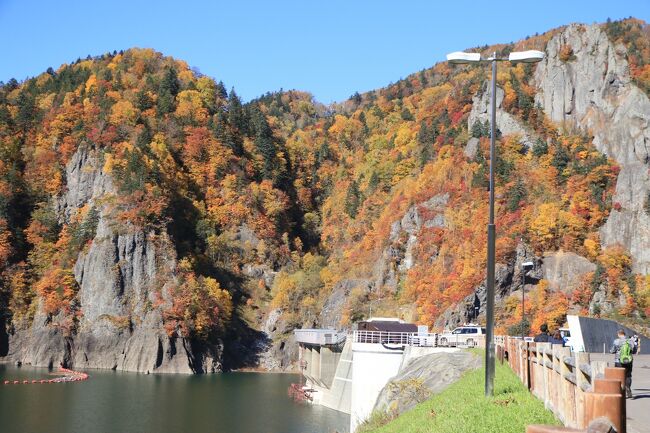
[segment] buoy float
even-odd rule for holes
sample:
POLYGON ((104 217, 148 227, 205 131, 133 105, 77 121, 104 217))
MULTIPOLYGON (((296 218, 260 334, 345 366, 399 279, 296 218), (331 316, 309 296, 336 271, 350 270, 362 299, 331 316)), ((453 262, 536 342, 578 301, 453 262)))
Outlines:
POLYGON ((62 376, 51 379, 39 379, 41 380, 34 379, 28 380, 26 379, 21 381, 19 380, 4 380, 3 384, 7 385, 12 384, 33 384, 42 383, 40 384, 50 383, 77 382, 87 380, 89 376, 85 373, 72 370, 66 368, 60 367, 58 372, 62 374, 62 376))

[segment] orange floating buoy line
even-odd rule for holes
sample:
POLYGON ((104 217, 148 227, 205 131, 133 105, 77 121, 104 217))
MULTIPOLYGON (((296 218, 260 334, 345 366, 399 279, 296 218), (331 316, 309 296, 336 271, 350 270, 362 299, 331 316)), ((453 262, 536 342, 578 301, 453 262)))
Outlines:
POLYGON ((68 369, 63 367, 59 367, 58 373, 53 373, 61 376, 51 379, 44 379, 36 380, 38 379, 26 380, 4 380, 3 383, 5 385, 15 384, 13 385, 22 384, 37 384, 56 383, 73 382, 84 381, 88 379, 88 374, 68 369))

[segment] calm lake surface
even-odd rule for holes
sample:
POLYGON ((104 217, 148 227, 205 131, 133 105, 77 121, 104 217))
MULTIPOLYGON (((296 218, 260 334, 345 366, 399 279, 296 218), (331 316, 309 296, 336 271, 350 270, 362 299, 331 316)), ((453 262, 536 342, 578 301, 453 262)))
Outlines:
POLYGON ((3 380, 52 378, 47 370, 28 367, 17 368, 13 366, 0 364, 0 433, 200 433, 204 432, 223 433, 317 433, 348 432, 349 417, 345 414, 318 406, 295 403, 286 395, 289 384, 298 381, 298 376, 286 374, 232 373, 196 376, 174 375, 148 375, 98 370, 85 370, 91 376, 87 381, 70 383, 3 385, 3 380))

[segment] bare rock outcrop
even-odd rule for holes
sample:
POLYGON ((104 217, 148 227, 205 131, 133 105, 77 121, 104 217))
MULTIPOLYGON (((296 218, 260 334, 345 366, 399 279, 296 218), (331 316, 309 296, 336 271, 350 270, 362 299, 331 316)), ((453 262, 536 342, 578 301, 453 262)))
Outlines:
POLYGON ((550 40, 547 46, 547 56, 539 65, 535 73, 535 80, 539 89, 535 100, 553 121, 592 135, 595 147, 618 162, 621 167, 613 200, 620 205, 620 210, 613 209, 606 224, 600 229, 601 241, 604 246, 622 244, 632 253, 634 272, 646 273, 650 272, 650 217, 644 210, 650 189, 650 176, 648 172, 650 156, 650 100, 640 89, 631 82, 625 48, 611 43, 601 26, 595 25, 586 26, 575 24, 569 26, 550 40))
POLYGON ((401 275, 413 267, 416 259, 414 255, 420 232, 423 228, 445 227, 445 218, 444 214, 449 198, 449 193, 435 195, 426 201, 411 206, 402 217, 391 225, 389 240, 390 244, 384 249, 380 258, 376 263, 373 272, 373 285, 378 291, 385 287, 394 291, 398 284, 401 275))
POLYGON ((188 339, 169 337, 164 329, 160 304, 167 305, 170 301, 167 288, 175 282, 176 255, 173 245, 166 233, 156 233, 117 223, 104 199, 117 192, 109 174, 103 172, 99 151, 82 143, 66 167, 67 190, 57 201, 55 207, 60 220, 66 222, 84 205, 90 204, 98 208, 99 216, 94 240, 79 255, 73 269, 79 288, 77 296, 81 313, 76 328, 71 332, 55 327, 39 307, 32 323, 12 332, 9 336, 7 357, 14 361, 37 366, 54 366, 62 364, 79 368, 103 368, 129 371, 183 373, 220 371, 222 344, 203 344, 199 346, 188 339))
POLYGON ((551 288, 569 294, 580 284, 585 274, 596 270, 596 265, 585 258, 574 253, 559 251, 554 253, 550 253, 544 256, 542 264, 542 272, 543 278, 547 280, 551 288))
MULTIPOLYGON (((526 286, 543 278, 542 259, 536 256, 531 248, 523 243, 519 243, 516 248, 515 259, 504 264, 497 262, 495 270, 495 293, 496 303, 500 302, 517 290, 521 290, 525 279, 526 286), (523 262, 532 262, 534 266, 532 270, 525 271, 525 278, 522 266, 523 262)), ((474 302, 478 299, 480 316, 485 314, 487 299, 487 287, 484 280, 476 289, 474 293, 468 296, 456 305, 449 308, 439 316, 434 325, 437 328, 452 329, 464 323, 477 320, 474 309, 474 302)))
POLYGON ((473 353, 465 351, 459 351, 450 353, 433 353, 412 359, 402 368, 398 374, 389 381, 380 393, 375 404, 374 410, 388 412, 395 415, 402 413, 434 394, 439 393, 456 381, 467 371, 479 368, 481 364, 481 358, 473 353))
MULTIPOLYGON (((520 135, 522 144, 528 147, 532 147, 534 138, 529 131, 514 116, 501 109, 502 102, 504 98, 504 93, 503 89, 497 86, 496 97, 496 119, 498 130, 504 135, 520 135)), ((490 98, 489 83, 486 83, 480 95, 474 96, 473 99, 472 109, 468 118, 468 129, 471 131, 474 124, 477 122, 485 123, 490 121, 490 98)), ((468 153, 474 153, 477 151, 470 152, 466 149, 465 153, 469 156, 468 153)))

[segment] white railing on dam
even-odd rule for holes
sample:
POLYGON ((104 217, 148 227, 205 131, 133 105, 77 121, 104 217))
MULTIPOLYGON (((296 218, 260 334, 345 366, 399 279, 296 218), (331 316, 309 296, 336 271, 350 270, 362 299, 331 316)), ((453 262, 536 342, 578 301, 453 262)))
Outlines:
POLYGON ((437 344, 437 338, 438 334, 424 333, 387 332, 385 331, 373 331, 357 330, 353 332, 353 343, 360 343, 383 344, 393 344, 409 346, 428 347, 435 347, 437 344))

